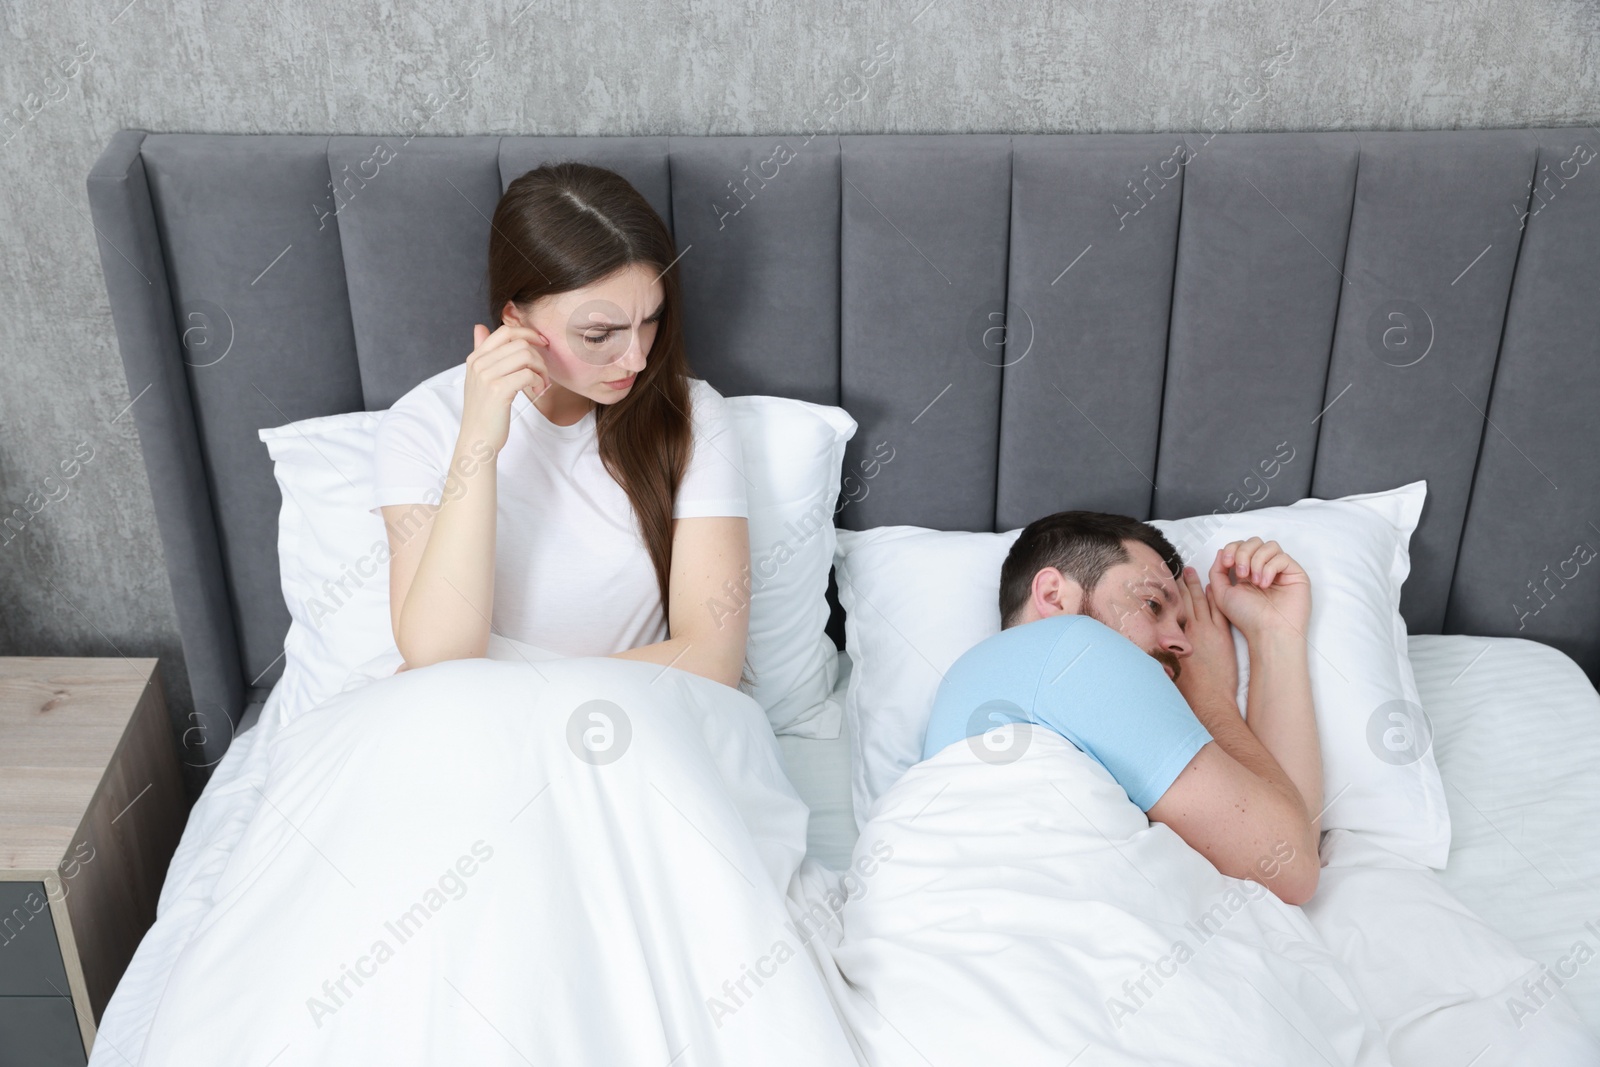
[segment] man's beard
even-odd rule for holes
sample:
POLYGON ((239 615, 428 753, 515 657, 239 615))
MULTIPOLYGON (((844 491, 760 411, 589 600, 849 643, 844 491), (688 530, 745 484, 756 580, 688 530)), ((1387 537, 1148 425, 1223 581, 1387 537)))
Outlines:
POLYGON ((1181 672, 1181 664, 1176 655, 1165 649, 1148 650, 1150 655, 1161 663, 1171 668, 1173 682, 1177 680, 1181 672))
MULTIPOLYGON (((1176 655, 1163 648, 1145 650, 1149 655, 1165 666, 1170 668, 1172 680, 1175 682, 1181 674, 1181 664, 1176 655)), ((1083 613, 1092 619, 1120 632, 1120 628, 1100 616, 1094 609, 1089 597, 1085 596, 1083 602, 1083 613)))

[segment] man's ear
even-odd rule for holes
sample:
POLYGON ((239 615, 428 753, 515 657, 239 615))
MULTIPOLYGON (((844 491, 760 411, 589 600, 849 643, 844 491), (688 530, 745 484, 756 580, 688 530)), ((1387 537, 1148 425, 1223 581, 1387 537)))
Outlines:
POLYGON ((1036 573, 1033 584, 1033 607, 1040 618, 1061 614, 1084 614, 1084 596, 1082 588, 1077 582, 1053 567, 1045 567, 1036 573))

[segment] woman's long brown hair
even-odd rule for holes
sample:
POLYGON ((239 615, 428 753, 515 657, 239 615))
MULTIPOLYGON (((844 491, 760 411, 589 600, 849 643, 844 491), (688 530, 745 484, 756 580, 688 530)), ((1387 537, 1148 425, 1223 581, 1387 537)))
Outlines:
POLYGON ((687 363, 680 314, 680 290, 674 241, 661 217, 625 178, 607 169, 572 160, 541 165, 511 182, 494 210, 488 251, 487 284, 490 321, 498 323, 507 300, 524 309, 539 298, 588 286, 634 263, 652 267, 664 285, 665 308, 644 369, 625 397, 612 405, 596 404, 595 416, 600 458, 629 498, 656 574, 664 618, 670 627, 671 516, 676 495, 693 451, 687 363))

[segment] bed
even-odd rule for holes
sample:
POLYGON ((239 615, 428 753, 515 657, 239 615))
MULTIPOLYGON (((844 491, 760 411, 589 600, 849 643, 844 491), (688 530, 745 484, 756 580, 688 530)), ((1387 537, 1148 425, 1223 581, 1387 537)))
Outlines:
MULTIPOLYGON (((1583 167, 1592 130, 1549 129, 1386 133, 517 138, 384 138, 117 133, 88 178, 106 283, 164 543, 197 720, 181 722, 188 765, 213 769, 167 879, 162 914, 205 889, 201 873, 227 841, 229 789, 249 760, 255 724, 281 675, 287 627, 274 520, 281 500, 258 430, 339 412, 377 411, 452 361, 478 306, 488 213, 506 182, 548 158, 582 158, 623 172, 672 225, 682 257, 687 338, 694 368, 726 395, 778 395, 846 408, 860 425, 844 457, 852 470, 884 440, 897 458, 837 515, 843 530, 907 523, 939 530, 1003 531, 1067 506, 1157 518, 1202 512, 1240 490, 1240 475, 1281 440, 1308 456, 1275 481, 1273 503, 1357 493, 1425 477, 1429 486, 1401 608, 1448 795, 1454 838, 1440 884, 1537 963, 1554 967, 1595 922, 1598 795, 1582 774, 1600 752, 1600 581, 1560 569, 1598 531, 1600 429, 1596 424, 1600 198, 1583 167)), ((810 850, 821 863, 842 866, 854 838, 847 738, 780 738, 791 775, 811 809, 810 850)), ((181 928, 170 923, 142 946, 101 1026, 101 1040, 132 1062, 181 928)), ((1600 1027, 1600 979, 1591 965, 1566 980, 1565 997, 1591 1027, 1600 1027)), ((829 634, 843 644, 843 610, 831 585, 829 634)), ((838 651, 841 692, 851 665, 838 651)))

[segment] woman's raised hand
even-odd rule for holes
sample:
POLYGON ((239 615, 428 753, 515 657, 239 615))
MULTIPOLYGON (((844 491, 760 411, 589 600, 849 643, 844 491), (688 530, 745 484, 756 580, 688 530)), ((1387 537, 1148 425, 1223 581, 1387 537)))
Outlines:
POLYGON ((474 324, 474 351, 467 357, 461 435, 466 443, 485 442, 497 455, 508 439, 511 403, 517 393, 532 386, 535 399, 550 387, 550 382, 538 331, 508 323, 491 332, 482 324, 474 324))

